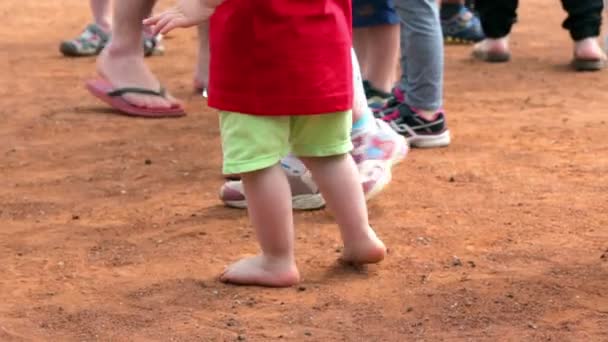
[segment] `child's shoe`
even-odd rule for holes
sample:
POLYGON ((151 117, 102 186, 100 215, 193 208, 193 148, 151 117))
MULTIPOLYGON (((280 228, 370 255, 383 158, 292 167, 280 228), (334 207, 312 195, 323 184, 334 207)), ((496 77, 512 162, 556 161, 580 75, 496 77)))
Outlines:
POLYGON ((71 57, 93 56, 99 54, 109 41, 110 34, 101 29, 97 24, 90 24, 85 29, 78 37, 67 41, 63 41, 60 45, 60 50, 63 55, 71 57))
POLYGON ((485 37, 479 17, 465 6, 461 5, 460 11, 455 15, 450 18, 445 19, 441 19, 441 23, 444 39, 445 42, 449 44, 468 44, 478 42, 484 39, 485 37))

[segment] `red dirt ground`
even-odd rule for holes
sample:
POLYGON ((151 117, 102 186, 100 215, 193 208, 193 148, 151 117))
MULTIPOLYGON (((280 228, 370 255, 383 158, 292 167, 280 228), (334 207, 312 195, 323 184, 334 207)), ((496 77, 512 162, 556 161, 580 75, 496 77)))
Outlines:
POLYGON ((525 0, 513 38, 514 61, 505 65, 483 65, 470 60, 470 47, 448 47, 446 64, 446 101, 454 143, 447 149, 415 150, 397 170, 392 187, 369 205, 373 224, 392 251, 387 261, 357 272, 335 266, 338 232, 327 212, 297 213, 297 254, 304 280, 300 288, 272 289, 228 286, 215 281, 220 269, 243 254, 257 251, 245 212, 223 208, 216 195, 221 182, 217 116, 190 90, 195 40, 194 32, 179 32, 166 41, 168 54, 148 61, 171 91, 186 101, 190 116, 177 120, 141 120, 117 116, 87 93, 82 83, 94 74, 94 59, 65 59, 58 55, 57 42, 78 32, 89 17, 85 1, 4 0, 0 5, 0 71, 0 143, 0 341, 234 341, 411 341, 608 341, 608 102, 608 74, 571 72, 567 67, 572 49, 567 33, 559 27, 564 15, 557 0, 525 0))

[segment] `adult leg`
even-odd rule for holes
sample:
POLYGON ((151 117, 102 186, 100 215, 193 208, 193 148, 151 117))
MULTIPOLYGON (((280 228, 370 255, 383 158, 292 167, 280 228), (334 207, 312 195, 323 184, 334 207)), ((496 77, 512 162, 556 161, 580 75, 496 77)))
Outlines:
POLYGON ((606 58, 598 42, 601 27, 603 6, 603 0, 562 0, 562 6, 568 13, 568 18, 563 22, 563 27, 569 30, 571 38, 575 42, 574 47, 574 67, 581 70, 596 70, 601 69, 604 65, 606 58))
MULTIPOLYGON (((158 80, 144 62, 143 29, 142 20, 150 14, 155 4, 155 0, 130 0, 128 1, 117 1, 114 7, 113 35, 111 40, 98 59, 97 67, 99 74, 107 80, 116 88, 136 87, 153 90, 157 90, 161 87, 158 80)), ((169 95, 165 97, 137 94, 126 94, 122 96, 124 100, 136 106, 146 108, 169 108, 179 102, 169 95)))
POLYGON ((487 38, 474 46, 473 55, 477 58, 485 61, 494 62, 504 62, 510 60, 510 54, 508 42, 508 36, 517 18, 517 14, 518 0, 478 0, 476 3, 476 8, 479 12, 483 30, 487 38))

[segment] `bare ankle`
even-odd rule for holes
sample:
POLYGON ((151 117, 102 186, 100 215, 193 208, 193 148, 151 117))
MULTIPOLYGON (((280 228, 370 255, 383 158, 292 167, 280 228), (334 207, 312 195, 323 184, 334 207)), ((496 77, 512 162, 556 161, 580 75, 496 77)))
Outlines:
POLYGON ((104 49, 103 53, 110 58, 130 58, 130 57, 143 59, 144 53, 143 48, 143 44, 132 45, 129 41, 129 45, 128 42, 116 41, 110 41, 110 44, 104 49))

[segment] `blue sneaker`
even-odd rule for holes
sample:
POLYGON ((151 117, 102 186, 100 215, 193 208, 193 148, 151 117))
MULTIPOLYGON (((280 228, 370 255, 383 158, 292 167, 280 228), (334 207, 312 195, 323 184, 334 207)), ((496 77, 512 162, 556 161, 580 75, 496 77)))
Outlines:
POLYGON ((461 6, 459 13, 448 19, 442 19, 441 24, 443 32, 444 41, 449 44, 467 44, 479 42, 485 38, 479 17, 465 6, 461 6))

